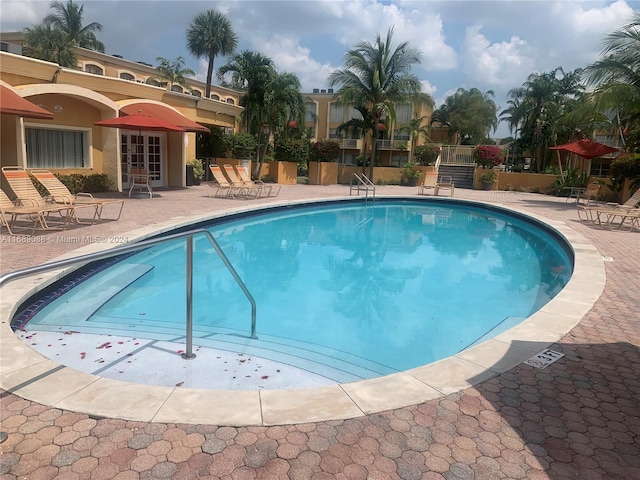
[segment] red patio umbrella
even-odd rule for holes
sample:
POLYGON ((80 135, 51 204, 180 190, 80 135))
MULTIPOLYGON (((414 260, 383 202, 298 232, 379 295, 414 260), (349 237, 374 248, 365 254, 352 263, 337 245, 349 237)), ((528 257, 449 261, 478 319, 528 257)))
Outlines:
POLYGON ((0 113, 5 114, 14 115, 31 118, 46 119, 53 119, 55 115, 25 99, 9 88, 4 85, 0 84, 0 113))
POLYGON ((583 139, 565 144, 552 147, 549 147, 550 150, 557 150, 570 152, 587 159, 593 159, 610 153, 617 152, 619 149, 588 139, 583 139))
POLYGON ((95 122, 95 125, 107 127, 146 131, 180 131, 184 133, 185 129, 156 117, 141 115, 127 115, 127 116, 112 118, 95 122))

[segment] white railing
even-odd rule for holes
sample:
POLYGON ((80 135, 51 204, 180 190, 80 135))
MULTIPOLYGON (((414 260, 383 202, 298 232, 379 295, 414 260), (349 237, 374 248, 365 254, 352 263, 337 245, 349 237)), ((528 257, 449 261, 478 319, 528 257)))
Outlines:
POLYGON ((441 164, 467 165, 471 165, 475 164, 475 160, 473 156, 474 146, 448 145, 443 145, 441 151, 440 158, 441 156, 441 164))

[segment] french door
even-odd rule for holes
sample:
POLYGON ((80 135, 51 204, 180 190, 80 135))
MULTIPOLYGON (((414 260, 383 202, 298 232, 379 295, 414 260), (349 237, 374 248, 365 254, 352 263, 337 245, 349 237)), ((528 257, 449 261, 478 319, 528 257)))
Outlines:
POLYGON ((132 169, 144 169, 150 174, 149 179, 152 187, 162 187, 167 185, 166 178, 166 136, 164 133, 150 132, 131 132, 123 131, 121 135, 121 164, 123 189, 129 188, 129 175, 132 169))

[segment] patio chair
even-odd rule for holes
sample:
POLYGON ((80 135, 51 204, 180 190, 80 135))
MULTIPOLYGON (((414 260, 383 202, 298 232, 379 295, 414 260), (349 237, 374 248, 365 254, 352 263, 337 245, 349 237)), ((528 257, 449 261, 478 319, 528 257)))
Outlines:
POLYGON ((136 189, 141 193, 145 191, 149 194, 149 198, 153 198, 153 190, 150 183, 150 175, 146 169, 136 168, 132 168, 129 177, 130 186, 129 190, 128 197, 131 198, 132 192, 136 189))
MULTIPOLYGON (((0 190, 0 226, 5 227, 10 235, 21 235, 20 233, 16 233, 11 229, 15 227, 15 223, 18 217, 28 217, 29 221, 32 222, 30 235, 34 235, 39 224, 42 230, 49 230, 53 228, 47 224, 46 217, 51 213, 61 213, 64 219, 70 218, 68 209, 71 207, 53 206, 42 207, 26 205, 18 205, 8 197, 4 190, 0 190)), ((63 227, 66 227, 66 222, 63 227)))
POLYGON ((97 205, 97 216, 99 220, 103 219, 102 213, 105 205, 119 205, 116 218, 110 219, 115 221, 119 220, 124 204, 124 200, 104 200, 94 198, 92 194, 82 192, 74 195, 69 190, 66 185, 59 180, 53 173, 48 170, 34 169, 29 172, 49 193, 51 202, 54 203, 73 206, 84 205, 97 205))
POLYGON ((211 190, 215 189, 214 197, 218 196, 235 198, 237 194, 241 194, 244 189, 244 186, 240 191, 239 187, 232 185, 223 173, 221 167, 212 163, 209 167, 214 179, 213 182, 208 182, 204 185, 207 187, 208 196, 211 197, 211 190))
POLYGON ((252 196, 256 199, 264 189, 260 186, 254 185, 250 186, 245 184, 239 176, 233 166, 229 164, 223 164, 223 171, 232 186, 238 188, 242 195, 246 197, 252 196))
POLYGON ((42 210, 57 211, 61 216, 68 215, 64 220, 65 228, 69 220, 74 220, 78 223, 95 223, 98 216, 98 205, 91 204, 81 205, 66 205, 66 208, 52 208, 52 203, 48 203, 46 199, 40 194, 32 182, 28 172, 21 167, 13 166, 2 167, 2 173, 12 191, 16 197, 16 201, 25 206, 39 207, 42 210), (90 221, 82 221, 79 216, 79 212, 86 212, 90 217, 90 221))
POLYGON ((265 190, 265 196, 278 196, 281 186, 277 184, 266 184, 260 180, 252 181, 247 172, 243 167, 239 166, 235 166, 234 168, 237 174, 240 178, 244 185, 248 187, 257 187, 265 190))
POLYGON ((422 184, 418 186, 418 194, 425 194, 425 192, 429 190, 433 190, 435 196, 438 193, 436 188, 438 176, 438 172, 426 172, 425 177, 422 184))
POLYGON ((600 205, 578 205, 578 215, 581 220, 587 220, 602 226, 612 227, 615 218, 620 217, 620 222, 618 228, 622 227, 626 220, 630 220, 631 228, 638 222, 637 218, 640 205, 640 188, 626 201, 622 204, 610 202, 600 205), (581 210, 585 213, 585 219, 580 214, 581 210))
POLYGON ((598 196, 601 186, 598 182, 593 182, 587 186, 585 190, 579 193, 576 199, 576 204, 579 204, 580 200, 584 200, 584 205, 597 205, 597 200, 598 196))
POLYGON ((451 176, 442 176, 436 184, 434 193, 437 197, 442 190, 451 192, 449 196, 453 197, 455 188, 453 181, 451 176))

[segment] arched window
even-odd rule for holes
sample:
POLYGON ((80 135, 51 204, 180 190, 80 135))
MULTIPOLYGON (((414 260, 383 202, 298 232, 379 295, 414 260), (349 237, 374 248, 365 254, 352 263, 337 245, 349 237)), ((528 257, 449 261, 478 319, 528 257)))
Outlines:
POLYGON ((181 93, 183 93, 183 88, 181 86, 177 85, 172 85, 171 90, 171 91, 181 93))
POLYGON ((135 79, 134 75, 131 74, 126 72, 122 72, 121 74, 120 72, 119 78, 122 79, 130 81, 135 81, 135 79))
POLYGON ((93 64, 85 64, 85 72, 98 75, 104 75, 104 71, 100 66, 93 64))
POLYGON ((233 98, 227 98, 226 103, 233 105, 235 105, 235 102, 233 98))
POLYGON ((210 97, 211 99, 219 101, 220 100, 220 96, 216 94, 211 94, 210 97))
POLYGON ((199 97, 202 97, 202 92, 196 89, 192 89, 192 95, 199 97))

